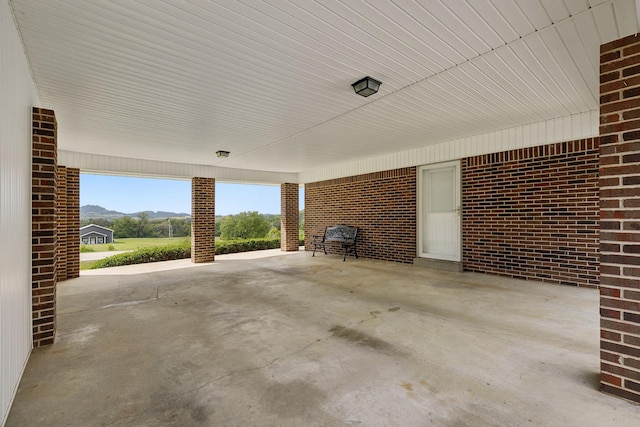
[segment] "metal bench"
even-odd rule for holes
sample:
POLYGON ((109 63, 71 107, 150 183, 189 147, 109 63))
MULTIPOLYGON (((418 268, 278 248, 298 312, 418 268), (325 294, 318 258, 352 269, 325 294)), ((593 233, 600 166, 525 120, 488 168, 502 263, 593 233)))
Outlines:
POLYGON ((326 247, 327 244, 332 243, 340 244, 344 251, 343 261, 346 261, 346 257, 348 253, 352 253, 357 258, 356 240, 358 232, 358 228, 345 225, 334 226, 326 227, 323 235, 314 235, 312 243, 313 247, 313 257, 317 249, 323 249, 325 255, 327 254, 326 247))

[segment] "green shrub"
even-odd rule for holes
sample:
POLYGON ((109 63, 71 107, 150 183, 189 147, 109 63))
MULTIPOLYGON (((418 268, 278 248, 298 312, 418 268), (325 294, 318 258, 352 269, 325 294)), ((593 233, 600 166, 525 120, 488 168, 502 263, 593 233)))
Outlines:
POLYGON ((280 248, 280 239, 261 238, 261 239, 226 240, 216 240, 215 245, 215 254, 226 254, 244 252, 259 250, 273 249, 280 248))
POLYGON ((115 251, 115 249, 114 245, 110 244, 108 247, 108 251, 115 251))
POLYGON ((81 244, 80 247, 80 253, 84 253, 95 252, 95 250, 91 247, 85 244, 81 244))
POLYGON ((145 263, 189 258, 191 255, 191 249, 190 244, 181 244, 179 245, 174 245, 150 247, 112 256, 98 261, 90 268, 94 269, 112 267, 145 263))
MULTIPOLYGON (((191 245, 189 240, 185 240, 182 244, 144 248, 99 260, 89 268, 94 269, 146 263, 153 262, 190 258, 191 254, 191 245)), ((215 252, 217 255, 280 248, 280 239, 272 239, 265 238, 261 239, 254 239, 223 241, 215 240, 215 252)))

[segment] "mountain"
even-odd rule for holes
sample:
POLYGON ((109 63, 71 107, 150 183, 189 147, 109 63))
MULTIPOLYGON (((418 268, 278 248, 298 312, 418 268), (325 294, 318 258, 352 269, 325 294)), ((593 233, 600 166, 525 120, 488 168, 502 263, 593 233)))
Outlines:
POLYGON ((80 207, 80 220, 89 219, 106 219, 110 220, 124 216, 137 217, 142 213, 146 213, 150 219, 161 219, 179 217, 190 217, 190 214, 184 213, 178 213, 162 211, 145 211, 133 213, 125 213, 107 209, 101 206, 95 205, 85 205, 80 207))
POLYGON ((115 218, 123 216, 126 216, 126 214, 112 210, 108 210, 100 206, 96 205, 85 205, 80 207, 80 219, 97 218, 115 218))

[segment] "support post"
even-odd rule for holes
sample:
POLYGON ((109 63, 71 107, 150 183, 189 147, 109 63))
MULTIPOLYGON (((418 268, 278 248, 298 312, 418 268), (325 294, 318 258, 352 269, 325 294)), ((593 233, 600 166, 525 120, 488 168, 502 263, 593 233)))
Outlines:
POLYGON ((55 114, 52 110, 33 108, 32 137, 32 308, 33 342, 34 347, 38 347, 53 344, 56 331, 57 239, 57 229, 56 206, 57 196, 56 185, 57 163, 57 125, 55 114))
POLYGON ((192 228, 191 259, 193 263, 198 263, 213 262, 215 255, 215 179, 196 177, 192 179, 192 199, 191 226, 192 228))
POLYGON ((600 55, 600 256, 601 391, 640 403, 640 119, 640 35, 633 35, 601 46, 600 55))
POLYGON ((299 185, 296 183, 283 183, 281 186, 281 251, 299 251, 299 185))
POLYGON ((70 168, 66 167, 66 188, 67 192, 66 215, 67 226, 66 231, 66 243, 67 253, 66 257, 67 267, 67 279, 77 278, 80 274, 80 179, 80 170, 76 168, 70 168))

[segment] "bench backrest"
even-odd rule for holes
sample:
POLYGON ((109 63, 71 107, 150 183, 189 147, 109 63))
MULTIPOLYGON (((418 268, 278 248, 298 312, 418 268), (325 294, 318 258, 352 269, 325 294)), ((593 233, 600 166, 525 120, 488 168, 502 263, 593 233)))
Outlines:
POLYGON ((338 226, 326 227, 324 237, 326 241, 331 241, 345 243, 354 243, 356 239, 358 231, 358 227, 352 227, 344 225, 340 225, 338 226))

